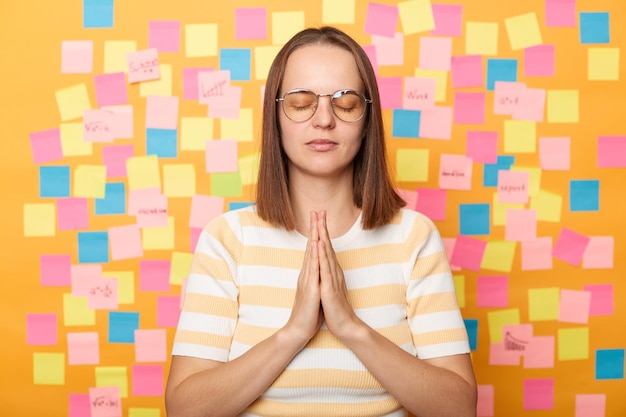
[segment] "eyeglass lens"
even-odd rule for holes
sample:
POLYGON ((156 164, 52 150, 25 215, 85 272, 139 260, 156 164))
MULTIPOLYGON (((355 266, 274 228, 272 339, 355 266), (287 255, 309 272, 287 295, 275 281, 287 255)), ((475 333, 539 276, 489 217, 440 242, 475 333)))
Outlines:
MULTIPOLYGON (((333 111, 338 118, 347 122, 353 122, 357 121, 364 115, 366 108, 366 101, 358 92, 350 90, 342 90, 335 93, 331 96, 331 106, 333 111)), ((317 109, 318 96, 312 91, 290 91, 284 98, 283 103, 283 109, 287 117, 294 121, 305 121, 311 118, 317 109)))

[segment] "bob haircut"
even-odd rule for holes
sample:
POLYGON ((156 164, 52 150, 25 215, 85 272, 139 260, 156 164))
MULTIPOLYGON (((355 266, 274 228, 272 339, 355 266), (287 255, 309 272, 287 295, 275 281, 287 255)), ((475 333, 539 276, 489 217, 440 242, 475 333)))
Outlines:
POLYGON ((345 33, 333 27, 322 27, 305 29, 295 35, 284 45, 275 58, 270 68, 266 82, 263 109, 261 153, 256 197, 257 213, 263 220, 291 231, 295 229, 295 218, 289 196, 288 160, 281 143, 278 115, 279 108, 276 101, 284 76, 285 67, 290 56, 296 49, 309 45, 327 45, 341 48, 351 53, 354 58, 364 89, 363 93, 373 101, 367 112, 364 127, 364 138, 360 148, 353 162, 353 196, 355 205, 362 210, 362 228, 372 229, 389 223, 395 215, 406 203, 395 191, 388 170, 384 128, 378 88, 375 74, 368 56, 357 42, 345 33))

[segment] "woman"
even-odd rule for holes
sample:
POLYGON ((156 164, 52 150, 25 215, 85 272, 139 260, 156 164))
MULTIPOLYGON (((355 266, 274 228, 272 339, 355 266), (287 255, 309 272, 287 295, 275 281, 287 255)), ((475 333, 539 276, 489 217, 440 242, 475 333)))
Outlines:
POLYGON ((245 416, 407 416, 407 411, 417 416, 475 416, 476 389, 465 328, 455 298, 450 272, 438 231, 424 215, 401 207, 405 204, 394 191, 387 169, 381 110, 375 76, 367 56, 354 40, 339 30, 327 27, 300 31, 280 50, 268 74, 264 105, 262 148, 256 205, 220 215, 206 226, 197 246, 174 345, 172 363, 166 393, 168 417, 245 416))

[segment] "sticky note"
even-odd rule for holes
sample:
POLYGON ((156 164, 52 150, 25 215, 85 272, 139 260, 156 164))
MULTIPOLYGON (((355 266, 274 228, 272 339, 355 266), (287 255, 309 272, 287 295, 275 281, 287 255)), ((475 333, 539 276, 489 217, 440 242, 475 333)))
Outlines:
POLYGON ((83 0, 83 28, 112 28, 114 23, 114 0, 83 0))
POLYGON ((529 173, 524 171, 500 170, 502 171, 498 171, 498 201, 504 203, 518 203, 527 204, 529 197, 529 173))
POLYGON ((130 105, 117 105, 115 106, 105 106, 101 109, 113 114, 112 129, 112 134, 115 139, 128 139, 134 137, 134 126, 133 107, 130 105))
POLYGON ((498 140, 498 131, 478 131, 468 130, 466 137, 466 155, 475 163, 495 164, 497 162, 498 140))
POLYGON ((568 137, 539 137, 539 156, 541 168, 544 170, 561 170, 566 171, 570 169, 571 163, 571 139, 568 137))
POLYGON ((266 80, 272 63, 274 59, 280 50, 280 46, 274 45, 266 45, 264 46, 258 46, 254 48, 254 71, 256 80, 266 80))
POLYGON ((228 196, 241 196, 242 192, 242 180, 239 173, 215 173, 211 175, 211 185, 212 195, 227 197, 228 196))
POLYGON ((139 327, 139 313, 133 312, 110 311, 108 315, 109 322, 108 333, 108 343, 134 343, 134 333, 139 327))
POLYGON ((583 290, 591 293, 591 298, 589 314, 591 316, 602 316, 614 314, 614 301, 613 284, 588 284, 583 286, 583 290))
POLYGON ((163 396, 164 390, 164 372, 163 365, 155 365, 139 364, 137 365, 132 365, 132 394, 135 396, 163 396))
POLYGON ((86 141, 84 139, 84 126, 82 122, 72 122, 70 123, 61 123, 60 128, 61 144, 64 157, 75 156, 83 156, 92 155, 93 151, 93 146, 92 142, 86 141))
POLYGON ((446 210, 446 202, 447 190, 438 188, 417 188, 417 201, 415 207, 416 210, 424 214, 434 221, 441 220, 445 220, 446 210))
POLYGON ((579 417, 604 417, 606 412, 606 394, 576 394, 575 401, 575 415, 579 417))
POLYGON ((73 186, 73 196, 77 197, 92 198, 104 198, 105 194, 106 176, 106 167, 102 165, 77 165, 74 171, 73 186))
POLYGON ((579 90, 548 90, 547 95, 547 121, 550 123, 578 123, 579 119, 579 90))
POLYGON ((439 188, 446 189, 469 190, 471 187, 473 162, 472 159, 464 155, 448 154, 441 154, 440 160, 439 179, 439 188))
POLYGON ((167 226, 168 208, 168 201, 166 196, 162 194, 157 188, 150 188, 131 191, 129 197, 128 214, 137 216, 137 225, 142 228, 147 227, 163 227, 167 226))
POLYGON ((149 29, 148 36, 148 48, 152 49, 153 48, 158 50, 158 52, 179 52, 180 48, 181 22, 174 20, 151 20, 148 25, 149 29))
POLYGON ((260 152, 254 152, 245 155, 241 155, 238 159, 239 173, 239 179, 242 186, 248 186, 255 185, 257 182, 260 166, 260 152))
POLYGON ((78 259, 80 263, 107 263, 109 260, 108 236, 107 232, 95 231, 89 231, 87 232, 78 232, 77 239, 78 237, 78 259))
POLYGON ((595 373, 596 380, 601 380, 624 379, 624 366, 625 362, 624 358, 625 356, 624 349, 597 349, 595 357, 596 364, 595 373))
POLYGON ((170 289, 169 279, 170 271, 170 260, 160 260, 156 259, 154 260, 140 260, 139 265, 139 287, 141 291, 169 291, 170 289))
POLYGON ((238 150, 237 141, 233 140, 211 140, 206 141, 205 160, 205 170, 207 173, 220 172, 237 172, 238 168, 237 160, 238 156, 238 150))
MULTIPOLYGON (((253 129, 253 122, 254 114, 252 108, 240 108, 239 119, 222 119, 220 122, 220 136, 223 138, 230 138, 235 139, 241 142, 252 142, 254 138, 253 129)), ((204 143, 201 149, 205 149, 204 143)))
POLYGON ((251 48, 220 48, 219 54, 220 70, 225 71, 229 71, 231 79, 237 81, 249 81, 251 78, 251 48))
POLYGON ((560 289, 555 287, 550 287, 546 288, 528 288, 528 301, 529 321, 543 321, 558 320, 559 311, 560 289))
POLYGON ((455 56, 451 57, 451 74, 452 86, 455 88, 460 88, 483 87, 485 83, 482 56, 478 55, 465 55, 463 56, 455 56))
POLYGON ((130 225, 126 225, 110 227, 108 230, 108 234, 111 251, 111 260, 117 260, 135 258, 143 256, 141 237, 140 231, 138 225, 132 224, 130 225))
POLYGON ((419 67, 428 70, 439 70, 448 71, 451 69, 452 49, 452 39, 445 37, 433 37, 423 36, 420 37, 419 60, 419 67))
POLYGON ((112 384, 109 386, 89 387, 90 416, 95 417, 110 417, 122 415, 121 398, 121 388, 112 384))
POLYGON ((417 200, 417 192, 413 190, 409 190, 400 188, 396 188, 395 191, 402 199, 406 203, 406 207, 408 207, 414 209, 416 208, 417 200))
POLYGON ((481 385, 483 384, 477 386, 477 417, 494 417, 494 398, 495 394, 493 385, 481 385))
POLYGON ((533 240, 524 240, 521 244, 522 248, 521 258, 522 270, 545 270, 552 269, 552 237, 539 237, 533 240))
POLYGON ((529 77, 550 77, 555 75, 555 45, 551 44, 544 45, 538 45, 530 47, 524 49, 524 76, 529 77))
POLYGON ((404 82, 403 107, 406 110, 419 110, 432 109, 435 107, 436 87, 436 80, 431 78, 405 77, 404 82))
POLYGON ((167 352, 166 329, 137 329, 134 336, 135 340, 135 362, 165 362, 167 359, 167 352))
POLYGON ((161 409, 159 408, 137 408, 129 407, 128 412, 129 412, 128 416, 131 417, 161 417, 161 409))
POLYGON ((546 89, 524 88, 520 97, 520 105, 515 107, 512 114, 513 120, 522 120, 540 122, 544 121, 546 101, 546 89))
POLYGON ((220 197, 205 195, 195 195, 192 197, 191 210, 189 221, 189 227, 202 228, 213 218, 216 217, 224 211, 224 198, 220 197))
POLYGON ((97 332, 78 332, 76 333, 67 333, 68 359, 68 365, 96 365, 100 363, 99 339, 97 332))
POLYGON ((103 277, 117 282, 118 294, 118 304, 135 304, 135 284, 134 271, 121 271, 117 270, 115 271, 102 272, 103 277))
POLYGON ((453 108, 446 106, 436 106, 431 109, 421 110, 419 130, 419 137, 427 139, 450 140, 452 134, 453 108))
POLYGON ((610 269, 614 267, 614 250, 615 238, 612 236, 589 236, 589 241, 585 249, 583 256, 583 268, 610 269))
POLYGON ((518 77, 518 61, 515 59, 489 58, 491 59, 487 59, 487 90, 492 91, 495 89, 495 83, 498 81, 516 82, 518 77))
POLYGON ((506 212, 506 216, 505 239, 508 241, 519 241, 523 242, 529 240, 534 240, 537 236, 537 215, 535 210, 524 210, 508 209, 506 212))
POLYGON ((64 317, 63 324, 66 326, 91 326, 95 324, 95 310, 88 307, 88 301, 86 296, 75 297, 70 294, 63 294, 63 313, 64 317))
POLYGON ((235 9, 235 36, 237 40, 262 39, 267 39, 267 8, 262 7, 250 8, 241 7, 235 9))
POLYGON ((510 45, 512 50, 518 50, 539 45, 543 43, 536 13, 534 12, 524 14, 511 17, 505 19, 505 25, 508 34, 510 45))
POLYGON ((599 211, 599 202, 600 180, 570 180, 570 202, 569 206, 571 211, 575 212, 580 211, 599 211))
POLYGON ((554 383, 554 379, 550 378, 537 378, 533 379, 529 378, 524 380, 523 385, 523 406, 524 410, 554 410, 554 392, 555 388, 554 383))
POLYGON ((25 237, 36 236, 54 236, 56 232, 55 222, 56 216, 55 203, 46 204, 24 204, 23 209, 23 232, 25 237))
POLYGON ((477 124, 481 125, 485 123, 486 99, 485 93, 479 92, 455 92, 454 97, 454 122, 460 124, 477 124))
POLYGON ((62 159, 63 157, 60 134, 60 129, 56 128, 30 133, 29 136, 33 160, 34 164, 39 164, 57 161, 62 159))
POLYGON ((620 66, 620 48, 588 48, 587 65, 587 69, 588 79, 594 81, 615 81, 619 80, 620 66))
POLYGON ((229 85, 225 91, 225 95, 220 97, 216 100, 212 101, 209 106, 208 113, 208 118, 218 118, 239 119, 240 115, 241 103, 243 88, 240 86, 235 86, 229 85))
POLYGON ((579 17, 580 42, 583 44, 606 44, 610 43, 610 17, 609 12, 580 12, 579 17))
POLYGON ((456 266, 474 271, 478 271, 482 262, 482 259, 486 249, 487 242, 470 236, 458 235, 454 247, 450 261, 451 264, 456 266))
POLYGON ((140 97, 157 96, 172 96, 172 68, 171 64, 160 64, 159 67, 160 78, 155 80, 146 81, 139 83, 139 93, 140 97))
POLYGON ((476 350, 477 348, 478 321, 477 319, 464 319, 464 323, 467 331, 471 350, 476 350))
POLYGON ((137 47, 135 41, 118 41, 106 40, 104 43, 104 73, 106 74, 122 72, 126 72, 128 69, 127 54, 136 51, 137 47))
POLYGON ((57 200, 57 225, 59 230, 68 230, 85 229, 89 227, 89 215, 88 200, 85 198, 63 198, 57 200))
POLYGON ((185 24, 185 56, 189 58, 198 57, 206 57, 217 56, 218 52, 218 24, 185 24))
POLYGON ((489 328, 490 342, 493 344, 503 342, 503 326, 510 325, 520 325, 519 309, 515 308, 510 309, 504 309, 491 311, 487 313, 487 316, 489 328))
POLYGON ((64 122, 79 118, 82 118, 84 111, 91 109, 91 103, 85 83, 81 83, 76 85, 57 90, 55 93, 56 100, 61 119, 64 122))
POLYGON ((458 37, 462 35, 463 23, 463 5, 449 4, 432 4, 431 8, 435 26, 430 33, 432 35, 458 37))
POLYGON ((575 27, 577 23, 576 6, 576 0, 545 0, 545 25, 548 27, 575 27))
POLYGON ((591 294, 591 292, 566 289, 561 289, 559 313, 558 321, 563 322, 583 324, 587 324, 589 317, 591 294))
POLYGON ((127 72, 129 83, 134 83, 153 80, 158 80, 160 77, 160 72, 158 51, 155 47, 143 50, 131 52, 127 54, 128 68, 127 72))
POLYGON ((429 70, 421 69, 416 67, 414 74, 415 77, 430 78, 434 78, 436 81, 436 96, 435 101, 440 103, 441 102, 445 102, 447 99, 447 90, 449 71, 429 70))
POLYGON ((558 360, 564 361, 569 360, 584 360, 589 358, 589 327, 582 327, 580 328, 562 328, 557 330, 557 338, 558 342, 557 353, 558 360))
POLYGON ((322 22, 326 24, 355 24, 355 0, 348 0, 340 2, 337 2, 333 0, 322 0, 322 22))
POLYGON ((177 129, 179 110, 179 98, 176 96, 148 96, 146 100, 146 113, 145 128, 162 129, 177 129))
POLYGON ((419 138, 419 132, 421 115, 420 111, 412 110, 394 109, 392 116, 392 137, 419 138))
POLYGON ((435 24, 434 17, 430 0, 409 0, 398 3, 399 16, 404 35, 405 34, 413 34, 428 31, 435 29, 435 24))
POLYGON ((69 286, 71 283, 71 256, 63 254, 40 254, 40 282, 41 286, 69 286))
POLYGON ((110 278, 100 277, 94 279, 87 284, 89 288, 87 293, 88 307, 95 310, 117 310, 119 307, 119 297, 118 280, 110 278))
POLYGON ((390 37, 378 35, 372 35, 372 45, 374 45, 376 52, 376 61, 379 66, 398 66, 404 64, 404 34, 399 32, 390 37))
POLYGON ((33 355, 33 383, 36 385, 61 385, 65 384, 65 353, 45 353, 35 352, 33 355))
POLYGON ((183 98, 186 100, 198 100, 200 91, 199 84, 199 74, 202 72, 210 72, 214 70, 212 67, 193 67, 189 68, 183 68, 183 98))
POLYGON ((146 227, 142 228, 142 241, 144 250, 170 250, 174 248, 175 232, 175 218, 171 216, 168 216, 167 221, 167 226, 151 227, 146 227))
POLYGON ((115 115, 111 112, 104 110, 97 109, 95 110, 85 110, 83 117, 84 133, 83 140, 91 142, 104 142, 106 143, 111 142, 115 139, 114 132, 115 115))
MULTIPOLYGON (((113 394, 111 398, 126 398, 128 395, 128 386, 127 382, 128 378, 127 373, 127 368, 124 366, 95 366, 95 373, 96 387, 102 387, 101 393, 104 394, 106 389, 113 394)), ((92 393, 93 388, 90 388, 90 396, 92 393)))
POLYGON ((490 204, 459 204, 460 218, 460 233, 464 235, 490 235, 490 204))
POLYGON ((126 160, 126 165, 128 177, 129 190, 133 190, 145 188, 160 188, 161 186, 159 165, 156 155, 147 155, 145 156, 135 156, 131 157, 126 160))
POLYGON ((167 327, 174 328, 177 326, 180 314, 180 305, 181 303, 180 296, 174 296, 162 295, 157 297, 157 326, 161 328, 167 327))
POLYGON ((70 197, 70 166, 39 166, 39 197, 70 197))
POLYGON ((524 209, 525 205, 520 203, 503 203, 499 202, 498 194, 497 192, 492 194, 492 224, 495 226, 506 226, 507 220, 507 212, 510 210, 520 210, 524 209))
POLYGON ((104 146, 102 149, 102 156, 104 165, 106 166, 107 178, 115 178, 126 177, 126 160, 134 155, 134 149, 133 145, 116 145, 114 146, 104 146))
POLYGON ((46 314, 28 313, 30 314, 26 314, 26 341, 27 345, 48 345, 52 346, 57 345, 58 336, 57 335, 58 330, 57 319, 57 315, 52 313, 46 314))
POLYGON ((488 241, 481 264, 481 269, 486 269, 503 272, 511 272, 516 248, 516 242, 504 241, 488 241))
POLYGON ((171 285, 181 285, 184 279, 188 276, 191 266, 193 259, 193 253, 186 253, 178 251, 173 251, 171 257, 171 262, 170 275, 169 280, 171 285))
POLYGON ((597 166, 603 168, 613 168, 626 167, 626 136, 599 136, 597 140, 597 166))
POLYGON ((522 97, 526 89, 525 83, 510 81, 504 81, 496 80, 494 83, 493 108, 494 114, 507 115, 512 115, 522 104, 522 97))
MULTIPOLYGON (((379 84, 381 105, 382 109, 389 109, 400 110, 403 105, 403 96, 402 77, 380 77, 378 80, 379 84)), ((407 118, 413 113, 399 113, 398 117, 406 116, 407 118)))
POLYGON ((171 197, 190 197, 196 194, 196 181, 195 168, 193 164, 168 164, 162 166, 163 174, 163 191, 166 196, 171 197))
POLYGON ((465 55, 478 55, 493 56, 498 54, 498 37, 499 27, 498 23, 488 22, 474 22, 470 21, 465 23, 465 55))
POLYGON ((205 150, 206 145, 205 142, 214 138, 214 123, 213 119, 206 117, 181 117, 181 150, 205 150))
POLYGON ((559 222, 561 218, 561 214, 563 199, 561 195, 544 190, 539 190, 538 193, 530 198, 530 208, 537 211, 537 221, 559 222))
POLYGON ((477 307, 508 307, 508 276, 477 276, 477 307))
POLYGON ((367 6, 364 29, 364 32, 371 35, 377 35, 381 36, 392 37, 395 35, 399 17, 399 11, 397 6, 388 5, 371 2, 367 6))
POLYGON ((523 366, 526 369, 541 368, 553 368, 555 359, 555 336, 535 336, 532 337, 523 354, 523 366))
POLYGON ((126 76, 124 72, 116 72, 114 73, 95 75, 94 78, 94 85, 97 105, 101 107, 104 106, 119 105, 128 103, 128 96, 126 84, 126 76))
POLYGON ((284 45, 291 37, 305 28, 305 15, 304 11, 284 11, 282 12, 272 12, 271 16, 272 38, 272 45, 284 45))
POLYGON ((565 227, 563 227, 556 241, 553 251, 553 256, 556 258, 575 266, 579 266, 581 262, 586 248, 590 240, 590 238, 577 232, 565 227))
MULTIPOLYGON (((466 308, 466 296, 465 275, 453 275, 453 280, 457 301, 460 308, 466 308)), ((475 319, 464 319, 466 327, 469 333, 471 328, 472 335, 468 335, 470 339, 470 348, 474 350, 476 349, 477 337, 477 333, 478 321, 475 319)))
POLYGON ((491 343, 489 347, 489 365, 494 366, 519 366, 521 357, 516 351, 512 351, 505 348, 505 342, 500 342, 498 343, 491 343))
POLYGON ((87 265, 79 265, 71 265, 71 278, 72 296, 77 297, 88 297, 90 291, 93 285, 92 284, 103 277, 102 268, 101 264, 87 265))
POLYGON ((61 48, 62 53, 61 58, 61 73, 75 74, 86 73, 91 73, 93 69, 93 41, 89 40, 83 40, 79 41, 61 41, 61 48))
POLYGON ((178 131, 175 129, 162 129, 148 128, 146 131, 146 155, 154 155, 160 158, 176 158, 178 154, 178 131))
POLYGON ((91 406, 88 394, 74 394, 70 393, 68 403, 69 417, 79 417, 84 416, 91 415, 91 406))

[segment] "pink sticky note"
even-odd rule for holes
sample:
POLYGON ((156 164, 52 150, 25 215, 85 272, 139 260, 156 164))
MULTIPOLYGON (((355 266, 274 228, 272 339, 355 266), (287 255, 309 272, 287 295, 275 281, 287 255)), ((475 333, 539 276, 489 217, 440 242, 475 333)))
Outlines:
POLYGON ((212 219, 223 213, 225 200, 224 197, 203 195, 193 195, 191 205, 191 210, 189 222, 189 227, 202 228, 212 219))
POLYGON ((526 240, 522 241, 522 270, 545 270, 552 269, 552 237, 540 237, 534 240, 526 240))
POLYGON ((420 138, 430 139, 449 140, 451 139, 452 131, 453 111, 452 107, 440 106, 436 106, 431 109, 426 109, 421 111, 421 116, 420 120, 419 133, 420 138))
POLYGON ((533 324, 518 324, 514 325, 502 325, 502 336, 504 345, 504 349, 520 356, 520 357, 524 355, 533 337, 533 324))
POLYGON ((191 252, 195 252, 199 238, 202 232, 202 228, 198 228, 192 227, 190 229, 190 250, 191 252))
POLYGON ((208 108, 208 118, 219 118, 238 119, 239 117, 241 105, 242 93, 243 88, 240 86, 227 86, 224 96, 211 102, 208 108))
POLYGON ((525 171, 498 170, 498 175, 497 184, 498 202, 503 203, 520 203, 525 204, 528 202, 529 194, 529 173, 525 171))
POLYGON ((511 115, 515 112, 517 107, 520 106, 521 98, 525 91, 526 87, 524 83, 514 82, 496 81, 494 89, 494 108, 493 110, 494 114, 505 115, 511 115))
POLYGON ((448 71, 451 69, 452 49, 452 39, 447 37, 431 37, 424 36, 420 37, 419 60, 419 69, 448 71))
POLYGON ((508 300, 508 276, 477 276, 477 307, 507 307, 509 303, 508 300))
POLYGON ((462 270, 461 269, 461 268, 457 266, 452 264, 451 261, 454 250, 456 243, 456 239, 454 238, 442 238, 442 243, 443 243, 447 258, 450 265, 451 270, 456 271, 462 270))
POLYGON ((57 331, 58 327, 57 322, 57 314, 39 314, 31 313, 26 315, 26 341, 27 345, 57 345, 57 331))
POLYGON ((576 394, 575 403, 575 417, 606 417, 606 394, 576 394))
POLYGON ((180 21, 149 21, 149 28, 148 45, 151 49, 153 48, 158 50, 158 52, 179 52, 180 48, 180 28, 181 24, 180 21))
POLYGON ((481 163, 494 164, 497 162, 498 144, 498 131, 467 131, 466 148, 466 155, 472 159, 476 163, 481 163))
POLYGON ((116 106, 103 106, 102 109, 114 114, 112 125, 113 129, 113 137, 116 139, 129 139, 134 137, 134 126, 133 107, 130 105, 120 105, 116 106))
POLYGON ((399 11, 397 6, 393 6, 370 2, 367 7, 364 31, 367 34, 391 37, 395 35, 399 17, 399 11))
POLYGON ((71 265, 71 278, 72 296, 77 297, 88 297, 94 282, 103 277, 102 274, 102 265, 71 265))
POLYGON ((108 278, 100 277, 98 278, 94 278, 84 283, 89 287, 87 295, 88 307, 95 310, 117 310, 119 305, 119 298, 118 281, 114 278, 108 278))
POLYGON ((597 142, 597 166, 601 168, 622 168, 626 167, 626 136, 599 136, 597 142))
POLYGON ((377 58, 376 47, 375 45, 365 45, 364 44, 363 49, 368 57, 374 71, 374 73, 378 78, 379 74, 378 62, 377 58))
POLYGON ((555 336, 535 336, 530 339, 530 342, 524 352, 523 359, 523 367, 528 369, 533 368, 553 368, 555 360, 555 336))
POLYGON ((39 164, 57 161, 63 159, 62 149, 60 135, 60 129, 56 128, 37 132, 34 132, 29 135, 33 159, 34 164, 39 164))
POLYGON ((494 385, 477 385, 477 417, 494 417, 494 385))
POLYGON ((441 4, 432 4, 432 10, 435 23, 435 28, 430 32, 432 35, 443 36, 450 36, 457 37, 462 35, 463 23, 463 5, 441 4))
POLYGON ((267 39, 267 8, 263 7, 250 7, 246 8, 235 8, 235 36, 237 40, 263 39, 267 39))
POLYGON ((552 252, 552 255, 556 258, 575 266, 580 265, 586 248, 590 240, 590 238, 567 228, 563 227, 556 242, 552 252))
POLYGON ((376 49, 376 57, 378 65, 383 66, 395 66, 404 64, 404 35, 401 33, 397 33, 391 37, 372 35, 372 43, 376 49))
POLYGON ((186 100, 198 100, 199 94, 198 74, 202 72, 206 72, 213 71, 213 67, 199 67, 195 68, 183 68, 183 98, 186 100))
POLYGON ((537 214, 536 210, 524 209, 506 209, 505 241, 522 241, 535 240, 537 237, 537 214))
POLYGON ((406 202, 406 206, 407 208, 416 209, 416 206, 418 197, 418 193, 415 191, 403 189, 395 189, 396 193, 406 202))
POLYGON ((59 198, 57 201, 57 214, 58 230, 70 230, 85 229, 89 227, 89 215, 88 200, 85 198, 59 198))
POLYGON ((164 374, 163 365, 132 365, 132 393, 136 396, 162 396, 164 391, 164 374))
POLYGON ((179 105, 179 96, 147 96, 146 113, 146 119, 145 124, 146 128, 163 129, 176 130, 178 125, 179 105))
POLYGON ((176 327, 180 316, 180 296, 157 296, 157 327, 176 327))
POLYGON ((571 141, 569 137, 539 137, 539 155, 541 168, 544 170, 570 170, 571 150, 571 141))
POLYGON ((613 284, 589 284, 583 286, 584 291, 587 291, 591 293, 590 309, 589 314, 591 316, 599 316, 614 315, 614 303, 613 284))
POLYGON ((153 194, 148 193, 143 200, 134 199, 135 203, 132 208, 136 210, 137 221, 137 225, 139 228, 152 227, 166 227, 168 224, 168 201, 165 195, 153 193, 153 194))
POLYGON ((454 95, 454 122, 460 124, 484 124, 485 120, 485 115, 486 97, 485 93, 477 92, 456 92, 454 95))
POLYGON ((550 410, 554 409, 554 379, 548 378, 543 379, 525 379, 523 384, 524 388, 524 410, 550 410))
POLYGON ((588 244, 583 255, 583 268, 613 269, 614 264, 614 248, 615 240, 613 236, 591 236, 588 244))
POLYGON ((141 291, 170 291, 170 283, 169 281, 171 264, 171 260, 141 260, 139 263, 139 286, 141 291))
POLYGON ((132 225, 115 226, 108 229, 108 233, 112 260, 120 260, 140 257, 143 256, 143 250, 140 227, 137 225, 130 224, 132 225))
POLYGON ((575 27, 577 22, 576 5, 576 0, 545 0, 545 25, 548 27, 575 27))
POLYGON ((140 208, 146 208, 148 209, 155 204, 152 204, 162 195, 159 187, 150 188, 130 190, 128 194, 128 208, 127 210, 129 215, 137 215, 140 208), (146 201, 150 202, 148 205, 146 201))
POLYGON ((69 412, 68 417, 91 417, 91 408, 90 399, 88 394, 74 394, 70 393, 68 402, 69 412))
POLYGON ((521 356, 518 352, 506 349, 504 342, 498 343, 491 343, 489 353, 489 365, 512 366, 519 366, 521 358, 521 356))
POLYGON ((87 40, 82 41, 62 41, 61 73, 67 74, 68 73, 91 73, 93 69, 93 41, 87 40))
POLYGON ((44 255, 40 255, 40 280, 41 286, 71 286, 71 255, 44 255))
POLYGON ((115 138, 115 130, 114 126, 115 120, 115 115, 110 111, 99 109, 93 110, 85 110, 83 114, 83 140, 86 142, 96 142, 111 143, 115 138))
POLYGON ((198 72, 198 101, 202 104, 210 104, 214 101, 220 100, 226 93, 227 88, 230 84, 230 70, 220 70, 218 71, 198 72))
POLYGON ((455 56, 451 58, 451 78, 453 88, 459 88, 484 87, 484 74, 482 56, 478 55, 467 55, 465 56, 455 56))
POLYGON ((515 120, 525 120, 530 121, 543 122, 544 120, 546 97, 546 89, 539 89, 525 88, 520 97, 520 101, 518 106, 514 107, 512 117, 515 120))
POLYGON ((158 51, 156 48, 147 49, 138 51, 134 51, 127 54, 128 70, 128 83, 134 83, 160 79, 160 73, 158 51))
POLYGON ((420 110, 431 109, 435 107, 436 85, 436 80, 433 78, 405 77, 404 84, 403 108, 410 110, 420 110))
POLYGON ((451 264, 474 271, 479 271, 482 260, 487 244, 487 242, 478 239, 463 235, 457 236, 451 260, 451 264))
POLYGON ((446 216, 446 204, 447 190, 443 189, 419 188, 417 190, 417 201, 415 207, 416 210, 424 214, 434 221, 445 220, 446 216))
POLYGON ((537 45, 530 47, 524 49, 524 75, 528 77, 536 76, 535 77, 541 76, 545 77, 554 76, 555 72, 555 45, 537 45))
POLYGON ((402 84, 402 77, 382 77, 378 79, 381 104, 383 109, 397 109, 402 108, 403 103, 402 84))
POLYGON ((111 386, 107 387, 89 387, 89 396, 91 412, 91 417, 122 417, 122 411, 120 391, 119 386, 111 386))
POLYGON ((133 145, 118 145, 114 146, 106 146, 102 148, 103 163, 106 167, 107 174, 107 178, 118 178, 127 176, 126 165, 126 160, 134 155, 134 150, 133 145))
POLYGON ((118 72, 116 73, 103 74, 94 76, 94 82, 97 105, 100 107, 105 106, 126 104, 128 101, 125 72, 118 72))
POLYGON ((136 329, 134 333, 135 347, 135 362, 165 362, 167 359, 167 352, 166 329, 136 329))
POLYGON ((468 190, 471 188, 472 172, 472 168, 473 164, 472 159, 464 155, 442 154, 440 159, 439 182, 439 187, 443 189, 468 190))
POLYGON ((561 289, 560 297, 558 321, 563 322, 584 324, 588 324, 591 296, 591 292, 585 291, 580 291, 565 289, 561 289))
POLYGON ((68 333, 67 336, 68 361, 69 365, 96 365, 100 364, 99 338, 97 332, 81 332, 79 333, 68 333))

